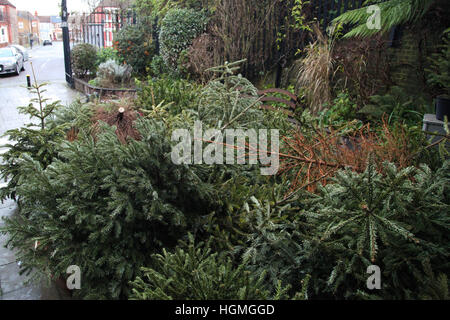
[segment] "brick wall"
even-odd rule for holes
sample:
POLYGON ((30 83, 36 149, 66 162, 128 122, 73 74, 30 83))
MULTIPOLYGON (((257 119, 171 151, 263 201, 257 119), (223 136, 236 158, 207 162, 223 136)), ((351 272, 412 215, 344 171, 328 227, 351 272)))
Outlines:
MULTIPOLYGON (((449 27, 450 4, 445 5, 441 5, 438 10, 432 10, 420 21, 400 28, 400 37, 397 46, 388 49, 387 54, 390 60, 391 78, 394 84, 402 87, 408 92, 417 95, 422 95, 430 98, 433 94, 426 82, 426 73, 425 69, 429 66, 429 58, 433 53, 438 51, 442 41, 441 37, 444 30, 449 27)), ((445 3, 450 0, 438 0, 437 2, 445 3)))
POLYGON ((426 84, 426 74, 425 70, 429 64, 428 59, 432 53, 437 51, 438 47, 441 42, 440 35, 442 34, 443 28, 436 30, 425 30, 421 29, 421 25, 405 26, 400 29, 401 36, 396 47, 390 48, 386 51, 389 58, 390 65, 391 79, 394 84, 404 88, 407 92, 426 96, 431 94, 426 84))

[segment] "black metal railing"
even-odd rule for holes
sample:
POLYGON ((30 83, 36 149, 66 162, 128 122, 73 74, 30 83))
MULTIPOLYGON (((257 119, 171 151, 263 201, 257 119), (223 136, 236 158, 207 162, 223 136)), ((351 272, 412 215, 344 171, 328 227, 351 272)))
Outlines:
POLYGON ((136 13, 132 9, 116 10, 108 10, 101 8, 88 14, 82 14, 71 16, 69 20, 70 40, 73 45, 79 43, 89 43, 99 48, 114 47, 114 33, 129 25, 133 25, 137 23, 136 13))

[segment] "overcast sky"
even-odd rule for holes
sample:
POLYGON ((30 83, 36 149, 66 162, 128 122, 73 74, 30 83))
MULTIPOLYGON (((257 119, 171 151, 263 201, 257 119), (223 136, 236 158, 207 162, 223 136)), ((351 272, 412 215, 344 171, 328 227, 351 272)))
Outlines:
MULTIPOLYGON (((37 11, 39 15, 59 15, 60 11, 59 7, 61 3, 61 0, 8 0, 15 5, 18 10, 26 10, 33 14, 37 11)), ((84 11, 88 8, 87 4, 87 0, 67 0, 67 6, 69 12, 74 11, 84 11)))

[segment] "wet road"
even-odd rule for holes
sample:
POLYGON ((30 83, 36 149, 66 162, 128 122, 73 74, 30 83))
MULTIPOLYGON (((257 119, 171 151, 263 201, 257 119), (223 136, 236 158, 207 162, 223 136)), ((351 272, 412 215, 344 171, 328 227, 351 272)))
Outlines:
POLYGON ((44 97, 52 99, 52 101, 59 100, 65 105, 73 101, 78 94, 67 86, 65 80, 64 58, 62 43, 55 42, 52 46, 45 46, 35 47, 29 52, 30 58, 25 64, 25 70, 18 75, 0 75, 0 135, 3 135, 7 130, 20 127, 29 122, 28 117, 17 113, 17 107, 27 105, 30 99, 34 97, 26 88, 26 76, 30 75, 33 81, 32 65, 38 83, 46 82, 50 83, 45 89, 44 97))

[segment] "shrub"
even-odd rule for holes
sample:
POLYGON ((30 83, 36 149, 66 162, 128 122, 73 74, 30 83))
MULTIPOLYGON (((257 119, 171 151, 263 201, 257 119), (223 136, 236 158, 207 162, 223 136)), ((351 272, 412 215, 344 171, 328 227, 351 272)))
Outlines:
POLYGON ((118 61, 119 58, 118 57, 117 50, 113 48, 102 48, 97 52, 97 56, 96 65, 98 66, 101 64, 110 60, 118 61))
POLYGON ((147 300, 253 300, 263 300, 269 298, 269 291, 265 287, 263 273, 258 277, 253 276, 250 271, 246 271, 245 263, 235 267, 230 258, 223 254, 212 253, 210 248, 202 243, 195 245, 191 236, 189 245, 177 248, 172 254, 164 250, 162 254, 153 255, 154 263, 152 268, 142 268, 144 276, 136 279, 133 283, 133 292, 132 299, 147 300))
POLYGON ((346 121, 350 121, 356 118, 356 114, 357 108, 357 104, 353 102, 348 92, 344 91, 343 92, 339 92, 337 96, 333 101, 330 107, 319 114, 323 121, 323 123, 327 125, 332 124, 339 124, 346 121))
POLYGON ((6 220, 1 232, 10 235, 9 247, 17 249, 17 258, 22 261, 21 270, 36 278, 42 273, 56 278, 64 276, 68 265, 78 265, 83 272, 83 286, 75 295, 85 298, 126 298, 129 293, 129 282, 139 276, 139 267, 151 264, 150 256, 165 247, 170 248, 190 230, 194 232, 197 218, 209 212, 214 201, 210 187, 199 179, 188 166, 174 166, 168 154, 172 147, 164 124, 151 120, 140 120, 135 124, 142 140, 129 140, 124 145, 116 135, 114 127, 103 126, 103 132, 99 132, 95 138, 79 136, 75 142, 63 144, 60 156, 62 160, 56 160, 45 170, 39 163, 28 157, 24 164, 28 183, 20 185, 19 195, 23 200, 20 214, 6 220))
POLYGON ((180 53, 191 45, 193 40, 198 36, 205 31, 208 21, 207 14, 203 11, 197 11, 193 9, 182 9, 176 8, 168 11, 162 22, 159 37, 161 48, 161 54, 167 66, 175 70, 178 66, 178 61, 180 53))
POLYGON ((132 68, 128 65, 119 65, 115 60, 109 60, 99 65, 97 72, 97 76, 99 79, 99 85, 108 87, 110 84, 115 85, 122 85, 126 84, 130 81, 131 77, 132 68))
POLYGON ((169 70, 163 59, 160 55, 155 55, 152 59, 150 67, 151 76, 156 77, 158 77, 157 78, 169 73, 169 70))
POLYGON ((430 59, 431 64, 430 68, 425 71, 427 71, 428 83, 434 86, 442 93, 446 94, 450 99, 450 71, 449 73, 450 65, 450 28, 443 31, 443 43, 440 47, 441 51, 432 55, 430 59))
POLYGON ((93 45, 85 43, 76 45, 71 52, 72 64, 72 68, 74 73, 77 77, 81 77, 83 78, 87 76, 91 76, 95 74, 96 70, 97 53, 97 49, 93 45))
MULTIPOLYGON (((369 165, 364 173, 356 174, 347 170, 339 173, 330 185, 320 189, 319 196, 311 202, 311 206, 305 213, 309 222, 317 227, 316 235, 321 248, 327 247, 328 254, 335 262, 328 267, 329 277, 323 290, 345 298, 374 294, 365 287, 367 265, 377 264, 382 269, 383 289, 375 294, 384 299, 417 299, 432 286, 433 272, 437 275, 441 273, 448 274, 448 267, 446 263, 449 248, 448 241, 449 222, 445 212, 450 209, 447 195, 449 179, 449 162, 436 172, 423 165, 420 169, 411 167, 400 170, 391 164, 386 164, 385 175, 376 173, 373 166, 369 165)), ((325 284, 325 276, 321 282, 325 284)))
POLYGON ((393 86, 388 93, 381 95, 374 95, 369 98, 370 102, 360 110, 357 112, 372 121, 380 121, 386 114, 390 123, 393 120, 400 122, 406 122, 415 125, 420 124, 423 118, 423 114, 427 111, 426 103, 422 98, 418 98, 406 93, 401 87, 393 86))
POLYGON ((115 47, 117 50, 120 62, 129 64, 133 69, 133 71, 139 74, 144 74, 147 68, 150 64, 155 53, 155 46, 153 42, 152 29, 144 24, 138 24, 136 25, 129 25, 120 30, 115 36, 115 47))
POLYGON ((336 42, 332 54, 334 62, 333 73, 333 85, 335 90, 339 91, 343 90, 347 91, 352 99, 360 108, 369 102, 369 97, 379 92, 385 92, 393 83, 391 79, 389 57, 385 53, 387 49, 386 40, 381 35, 373 36, 370 40, 364 39, 341 39, 336 42))
POLYGON ((198 79, 202 82, 206 82, 212 78, 212 72, 205 71, 217 65, 219 61, 214 55, 214 48, 217 48, 219 46, 218 39, 209 34, 205 33, 193 40, 192 45, 188 48, 187 53, 186 62, 182 65, 193 77, 198 79))

